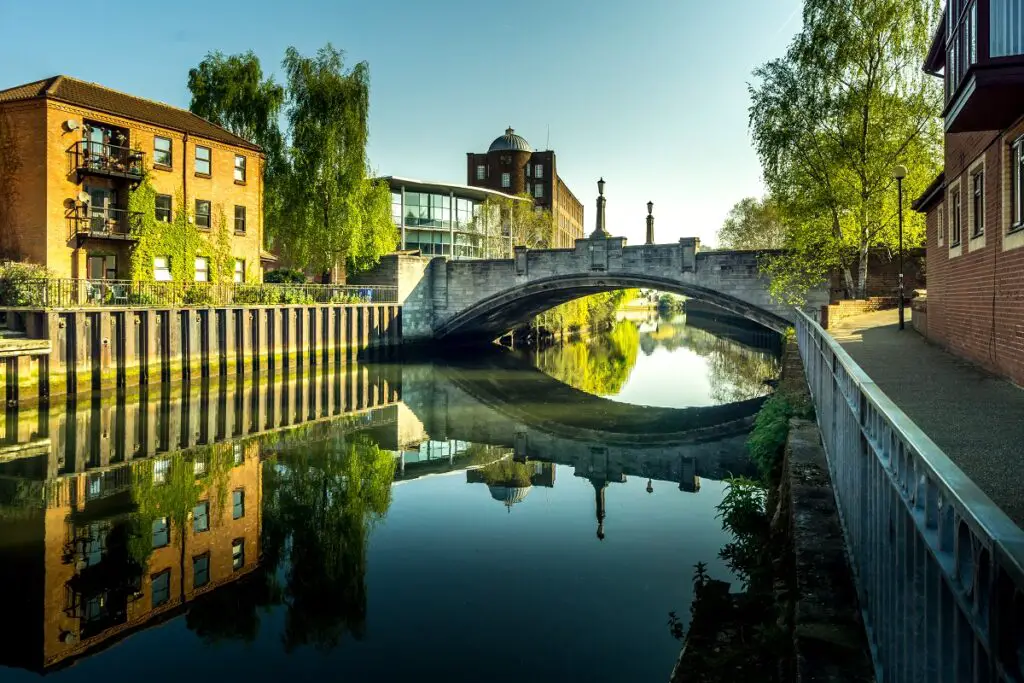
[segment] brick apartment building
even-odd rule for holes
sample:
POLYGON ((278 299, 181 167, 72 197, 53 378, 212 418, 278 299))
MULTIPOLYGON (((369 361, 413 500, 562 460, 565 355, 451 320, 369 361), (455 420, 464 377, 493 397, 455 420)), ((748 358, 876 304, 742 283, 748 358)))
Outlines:
POLYGON ((129 635, 179 615, 196 599, 244 577, 258 567, 262 496, 262 465, 256 440, 214 446, 235 450, 224 454, 235 463, 223 479, 211 480, 208 456, 196 451, 190 458, 166 455, 158 459, 127 462, 104 471, 72 474, 47 482, 46 508, 0 524, 12 550, 1 573, 11 594, 7 612, 19 625, 0 649, 0 664, 46 672, 65 666, 86 654, 113 645, 129 635), (140 513, 130 491, 147 486, 139 478, 151 479, 154 489, 170 485, 172 467, 190 467, 202 489, 195 505, 186 511, 162 508, 168 516, 154 518, 150 509, 140 516, 145 528, 132 519, 140 513), (128 548, 142 543, 149 555, 141 568, 128 548), (185 512, 184 528, 174 519, 185 512))
POLYGON ((551 211, 554 222, 553 233, 549 244, 549 248, 573 248, 576 239, 583 238, 583 206, 557 173, 555 151, 534 151, 526 140, 509 127, 503 135, 494 140, 486 153, 467 153, 467 185, 483 187, 509 194, 527 194, 533 197, 535 205, 551 211))
POLYGON ((1019 0, 949 0, 924 66, 925 71, 945 80, 945 158, 944 171, 912 206, 927 215, 927 293, 925 334, 939 345, 1024 385, 1024 147, 1024 10, 1019 0))
MULTIPOLYGON (((221 214, 228 223, 236 279, 261 280, 263 157, 259 147, 187 111, 64 76, 57 76, 0 91, 0 248, 0 256, 44 265, 59 277, 121 279, 129 277, 129 258, 134 242, 131 227, 136 218, 127 212, 129 193, 147 173, 156 192, 155 208, 157 220, 169 220, 184 208, 178 205, 182 198, 200 232, 211 232, 221 214)), ((154 279, 170 279, 170 259, 188 257, 170 254, 154 257, 154 279)), ((209 278, 209 257, 197 254, 194 265, 196 282, 209 278)))

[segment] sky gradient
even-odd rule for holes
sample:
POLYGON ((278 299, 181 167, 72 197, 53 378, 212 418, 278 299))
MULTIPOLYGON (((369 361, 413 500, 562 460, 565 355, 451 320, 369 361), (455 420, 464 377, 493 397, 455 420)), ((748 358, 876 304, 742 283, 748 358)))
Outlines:
POLYGON ((187 72, 211 50, 234 53, 252 49, 281 82, 280 61, 289 44, 309 55, 328 42, 345 51, 348 62, 369 61, 371 77, 369 160, 374 173, 465 184, 466 152, 482 152, 510 124, 537 149, 554 149, 560 174, 585 207, 585 232, 593 230, 597 178, 605 177, 609 232, 642 244, 647 200, 654 201, 656 242, 669 242, 693 235, 710 244, 730 207, 741 197, 763 193, 759 163, 749 141, 747 84, 756 65, 780 55, 800 25, 799 0, 644 0, 624 3, 605 0, 523 0, 512 5, 491 0, 450 0, 390 2, 315 2, 311 0, 227 2, 183 0, 173 5, 134 4, 130 9, 100 9, 93 18, 80 2, 0 0, 0 89, 61 73, 181 107, 188 107, 187 72))

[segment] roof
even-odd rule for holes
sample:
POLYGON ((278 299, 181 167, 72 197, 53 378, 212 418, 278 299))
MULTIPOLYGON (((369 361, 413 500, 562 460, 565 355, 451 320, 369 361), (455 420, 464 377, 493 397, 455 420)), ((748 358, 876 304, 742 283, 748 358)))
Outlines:
POLYGON ((533 150, 527 141, 521 136, 517 135, 511 127, 507 127, 504 135, 497 138, 490 145, 488 152, 503 151, 517 151, 532 152, 533 150))
POLYGON ((404 186, 406 190, 427 192, 454 193, 459 197, 482 200, 492 197, 526 201, 532 201, 525 198, 481 187, 421 180, 395 176, 383 176, 376 179, 386 181, 394 191, 404 186))
POLYGON ((207 139, 260 152, 260 147, 189 111, 158 102, 122 93, 97 84, 83 81, 62 74, 0 91, 0 103, 36 99, 46 99, 58 101, 178 131, 196 135, 207 139))
POLYGON ((944 12, 933 36, 923 67, 924 72, 933 75, 937 75, 944 69, 946 56, 945 52, 946 36, 946 13, 944 12))
POLYGON ((924 191, 920 197, 912 202, 911 207, 914 211, 921 213, 926 213, 933 204, 942 197, 942 192, 945 187, 945 175, 943 170, 924 191))

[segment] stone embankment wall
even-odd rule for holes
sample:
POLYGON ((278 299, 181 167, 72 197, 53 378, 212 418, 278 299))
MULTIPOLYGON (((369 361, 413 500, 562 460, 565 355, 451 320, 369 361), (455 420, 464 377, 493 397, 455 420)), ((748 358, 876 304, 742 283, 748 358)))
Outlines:
POLYGON ((233 373, 241 374, 278 367, 298 368, 344 362, 370 349, 402 343, 402 306, 395 304, 325 304, 319 305, 163 308, 125 308, 62 310, 9 309, 6 313, 8 329, 21 332, 28 338, 49 341, 50 353, 7 359, 3 374, 4 400, 10 406, 22 400, 121 387, 183 381, 233 373))

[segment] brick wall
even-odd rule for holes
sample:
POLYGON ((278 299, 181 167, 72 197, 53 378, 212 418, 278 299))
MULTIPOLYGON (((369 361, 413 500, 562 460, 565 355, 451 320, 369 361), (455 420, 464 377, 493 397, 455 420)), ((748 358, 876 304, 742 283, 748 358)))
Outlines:
POLYGON ((0 215, 10 216, 0 228, 4 233, 0 238, 0 242, 10 253, 3 256, 45 264, 46 254, 46 241, 39 238, 46 233, 46 170, 45 139, 46 113, 43 101, 12 102, 0 107, 0 116, 4 116, 4 128, 8 127, 13 158, 9 160, 17 165, 17 173, 10 172, 7 160, 0 160, 0 171, 7 176, 0 180, 0 201, 4 206, 0 215))
MULTIPOLYGON (((118 255, 118 277, 128 277, 129 243, 89 238, 79 250, 69 237, 68 208, 85 186, 117 188, 126 194, 118 199, 121 206, 126 205, 128 186, 125 181, 110 181, 89 177, 78 183, 75 174, 69 172, 67 150, 82 137, 81 125, 84 119, 129 129, 129 145, 144 151, 156 193, 172 195, 172 212, 176 214, 181 208, 178 195, 184 192, 185 205, 193 212, 196 199, 211 200, 213 226, 217 225, 218 210, 223 210, 229 230, 233 257, 245 259, 249 280, 262 280, 259 257, 262 240, 262 158, 255 152, 192 136, 135 121, 48 100, 45 104, 45 131, 39 131, 41 141, 45 138, 45 188, 33 191, 45 193, 45 240, 40 240, 42 233, 36 233, 33 239, 45 242, 45 257, 35 256, 32 260, 41 262, 61 277, 85 277, 86 258, 89 253, 118 255), (154 136, 172 139, 172 168, 168 170, 153 167, 154 136), (208 178, 195 174, 195 149, 197 144, 211 149, 211 173, 208 178), (246 184, 236 184, 234 178, 234 154, 242 154, 247 158, 246 184), (244 234, 234 234, 234 209, 236 205, 246 207, 246 229, 244 234), (68 130, 64 123, 70 119, 80 124, 77 130, 68 130)), ((40 181, 31 180, 33 187, 40 181)))
POLYGON ((1024 133, 1023 119, 1003 132, 969 133, 947 136, 946 157, 946 186, 942 199, 929 207, 927 218, 927 269, 928 275, 927 334, 930 339, 955 353, 1024 385, 1024 232, 1009 233, 1009 208, 1006 196, 1009 172, 1009 144, 1024 133), (977 238, 971 239, 971 174, 984 168, 984 234, 977 238), (951 197, 958 180, 962 194, 961 211, 962 237, 959 247, 952 246, 950 238, 951 197))
POLYGON ((875 311, 898 308, 898 297, 871 297, 861 300, 844 300, 829 304, 825 327, 834 326, 837 322, 853 316, 875 311))
MULTIPOLYGON (((867 297, 894 297, 898 289, 899 259, 898 252, 885 249, 874 249, 869 253, 868 268, 868 284, 867 297)), ((925 270, 926 250, 923 248, 907 249, 904 256, 904 288, 907 295, 915 289, 925 288, 925 270)), ((830 275, 830 294, 833 302, 847 299, 842 272, 836 271, 830 275)), ((859 257, 852 266, 855 278, 859 265, 859 257)))

